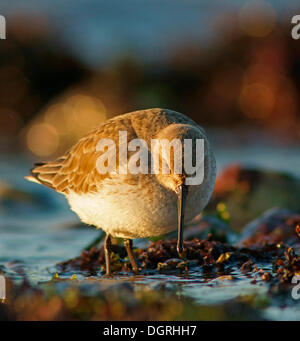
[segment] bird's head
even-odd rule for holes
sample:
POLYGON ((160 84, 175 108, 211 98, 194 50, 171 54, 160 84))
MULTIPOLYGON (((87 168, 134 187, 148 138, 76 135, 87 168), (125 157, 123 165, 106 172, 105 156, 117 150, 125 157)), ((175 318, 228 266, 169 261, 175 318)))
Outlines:
POLYGON ((154 163, 159 171, 155 173, 159 183, 176 194, 178 205, 178 252, 181 256, 183 248, 182 238, 185 208, 188 196, 192 196, 193 192, 197 189, 197 182, 194 181, 196 185, 192 185, 193 181, 189 180, 198 176, 202 177, 198 184, 201 185, 204 175, 204 158, 205 147, 204 142, 206 138, 204 131, 198 126, 186 124, 172 124, 160 131, 156 138, 157 147, 152 150, 152 155, 158 164, 154 163))

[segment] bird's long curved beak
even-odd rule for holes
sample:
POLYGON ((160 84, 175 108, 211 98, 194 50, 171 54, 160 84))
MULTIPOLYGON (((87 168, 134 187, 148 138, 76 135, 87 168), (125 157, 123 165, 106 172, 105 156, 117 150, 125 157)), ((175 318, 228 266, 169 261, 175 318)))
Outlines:
POLYGON ((182 257, 183 249, 183 235, 184 217, 186 202, 188 192, 188 188, 185 184, 181 184, 183 185, 178 186, 176 193, 177 193, 177 197, 178 215, 178 233, 177 250, 180 258, 182 257))

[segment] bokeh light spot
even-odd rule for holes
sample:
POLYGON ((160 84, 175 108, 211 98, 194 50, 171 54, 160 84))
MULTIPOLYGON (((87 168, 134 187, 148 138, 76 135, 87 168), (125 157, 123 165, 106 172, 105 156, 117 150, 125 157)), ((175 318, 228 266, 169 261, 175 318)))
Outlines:
POLYGON ((276 15, 274 10, 271 4, 265 1, 260 1, 254 0, 256 1, 250 1, 245 4, 242 8, 239 14, 239 21, 241 29, 248 35, 254 37, 260 37, 258 38, 264 37, 268 35, 273 31, 275 24, 276 19, 276 15))
POLYGON ((59 143, 59 136, 56 129, 50 124, 41 123, 39 124, 34 124, 29 130, 27 134, 27 145, 30 150, 36 155, 41 157, 48 156, 54 154, 58 147, 59 143))
POLYGON ((255 84, 246 85, 242 90, 240 97, 240 106, 245 115, 251 118, 263 119, 267 118, 270 114, 272 109, 273 109, 275 100, 274 95, 270 88, 263 84, 259 83, 253 83, 255 84))

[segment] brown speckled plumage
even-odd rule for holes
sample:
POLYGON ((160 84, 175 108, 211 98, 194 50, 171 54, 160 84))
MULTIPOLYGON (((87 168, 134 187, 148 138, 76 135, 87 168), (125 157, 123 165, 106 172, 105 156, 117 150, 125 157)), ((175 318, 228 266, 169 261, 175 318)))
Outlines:
MULTIPOLYGON (((150 146, 150 140, 156 136, 159 131, 173 123, 182 123, 195 125, 195 122, 179 113, 165 109, 148 109, 117 116, 105 122, 87 135, 79 140, 66 154, 54 161, 36 164, 31 173, 31 177, 28 177, 29 180, 34 180, 59 192, 67 194, 71 191, 78 193, 82 193, 95 192, 101 185, 101 183, 105 178, 113 176, 109 173, 103 174, 98 173, 95 165, 98 158, 102 153, 95 150, 99 139, 108 138, 114 140, 118 151, 118 133, 120 130, 127 131, 128 141, 137 138, 144 139, 150 146)), ((133 184, 138 183, 139 175, 128 174, 122 177, 122 181, 127 181, 133 184)), ((129 151, 128 156, 132 155, 129 151)), ((118 157, 117 159, 117 168, 118 166, 118 157)))

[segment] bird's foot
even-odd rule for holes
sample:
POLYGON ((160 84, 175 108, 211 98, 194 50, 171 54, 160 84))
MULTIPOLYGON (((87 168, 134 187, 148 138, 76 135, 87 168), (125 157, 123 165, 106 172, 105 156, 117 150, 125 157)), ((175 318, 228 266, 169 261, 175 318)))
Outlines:
POLYGON ((102 278, 111 279, 115 277, 111 274, 113 273, 106 273, 102 276, 102 278))

